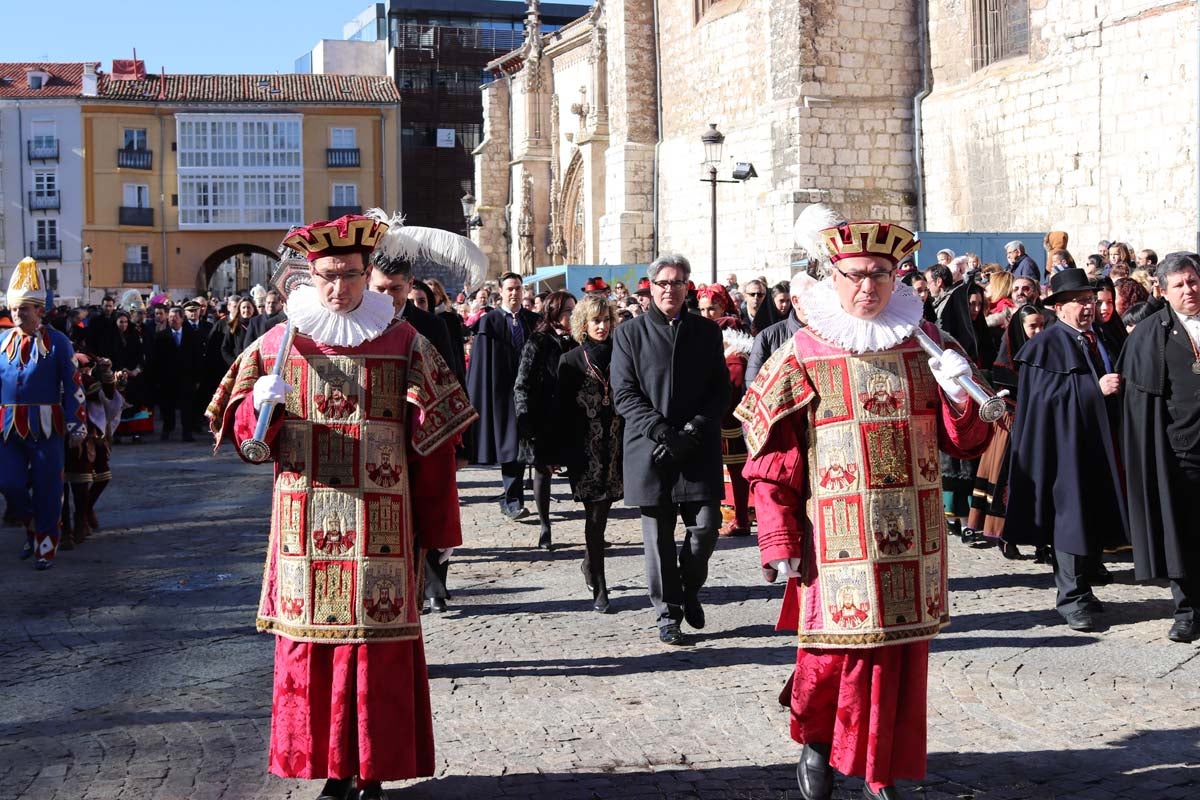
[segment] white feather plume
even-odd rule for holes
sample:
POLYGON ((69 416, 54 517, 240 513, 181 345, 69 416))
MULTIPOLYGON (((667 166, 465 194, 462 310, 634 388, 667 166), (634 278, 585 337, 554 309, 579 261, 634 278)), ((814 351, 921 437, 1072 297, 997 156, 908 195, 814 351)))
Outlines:
POLYGON ((744 355, 749 355, 752 349, 754 338, 747 333, 731 328, 723 328, 722 333, 723 343, 726 352, 738 353, 744 355))
POLYGON ((846 218, 825 203, 815 203, 808 206, 799 214, 794 225, 794 241, 797 246, 803 248, 824 274, 829 274, 831 265, 830 254, 820 231, 842 224, 846 218))
POLYGON ((402 258, 411 261, 426 259, 448 266, 457 267, 466 270, 465 287, 479 286, 487 275, 488 257, 467 237, 437 228, 404 225, 404 217, 399 214, 390 216, 379 207, 367 210, 366 215, 388 224, 389 228, 376 247, 376 252, 387 258, 402 258))
POLYGON ((145 305, 140 290, 136 289, 129 289, 124 292, 120 298, 119 307, 126 310, 131 311, 141 308, 144 309, 145 305))

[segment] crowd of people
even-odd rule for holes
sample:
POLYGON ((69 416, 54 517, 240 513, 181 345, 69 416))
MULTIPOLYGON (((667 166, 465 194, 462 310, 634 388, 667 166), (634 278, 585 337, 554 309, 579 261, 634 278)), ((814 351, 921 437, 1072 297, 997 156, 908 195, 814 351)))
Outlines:
POLYGON ((897 798, 896 781, 924 776, 928 643, 948 622, 946 541, 1040 562, 1054 571, 1057 610, 1072 631, 1095 631, 1104 609, 1093 588, 1112 580, 1102 556, 1131 547, 1138 580, 1168 579, 1175 606, 1171 641, 1196 641, 1200 549, 1186 532, 1200 495, 1200 255, 1156 253, 1106 241, 1077 267, 1064 232, 1047 234, 1045 271, 1021 241, 1009 242, 1004 265, 942 249, 927 269, 914 266, 920 241, 902 226, 876 221, 845 222, 828 210, 806 245, 810 262, 787 281, 696 282, 683 255, 661 254, 633 288, 592 277, 585 285, 538 293, 513 272, 453 299, 437 280, 416 278, 398 220, 350 216, 297 229, 286 242, 310 262, 311 283, 294 290, 284 311, 278 293, 121 309, 108 296, 96 311, 44 314, 36 274, 9 287, 12 329, 0 342, 4 403, 4 492, 11 518, 27 526, 26 550, 42 568, 95 527, 95 503, 111 476, 106 455, 114 437, 142 410, 156 406, 164 441, 180 419, 184 441, 194 438, 203 412, 218 440, 242 445, 263 434, 275 472, 275 500, 258 627, 277 635, 270 769, 285 777, 326 777, 321 800, 380 797, 380 781, 432 774, 432 729, 419 615, 448 609, 451 557, 462 539, 454 472, 468 463, 499 466, 498 516, 539 525, 530 547, 554 548, 550 484, 563 473, 583 514, 582 590, 595 613, 611 612, 605 569, 605 528, 614 502, 639 509, 647 590, 661 643, 679 647, 707 623, 702 599, 710 557, 720 536, 757 536, 763 579, 787 581, 779 625, 799 632, 796 667, 782 695, 801 754, 796 777, 807 800, 830 798, 834 771, 865 776, 864 798, 897 798), (38 465, 61 463, 67 475, 52 514, 38 465), (372 723, 367 708, 400 708, 406 733, 372 723), (983 419, 978 393, 1001 395, 1006 409, 994 425, 983 419), (37 398, 24 370, 37 368, 37 398))

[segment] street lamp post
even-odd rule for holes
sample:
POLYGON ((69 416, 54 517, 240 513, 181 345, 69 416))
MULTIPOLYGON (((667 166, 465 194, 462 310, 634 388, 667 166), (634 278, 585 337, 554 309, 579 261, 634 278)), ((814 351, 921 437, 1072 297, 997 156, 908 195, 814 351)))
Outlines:
POLYGON ((85 290, 84 305, 90 304, 90 296, 92 275, 91 274, 91 267, 94 249, 89 245, 84 245, 82 252, 82 259, 84 271, 85 285, 85 290))
POLYGON ((472 228, 477 226, 476 208, 477 206, 476 199, 469 191, 462 196, 461 201, 465 225, 465 235, 470 238, 472 228))
POLYGON ((708 168, 708 180, 711 188, 711 272, 710 281, 715 284, 717 280, 718 270, 717 247, 717 185, 720 181, 717 177, 717 168, 720 161, 725 137, 717 128, 716 123, 710 123, 709 128, 701 137, 705 154, 704 163, 708 168))

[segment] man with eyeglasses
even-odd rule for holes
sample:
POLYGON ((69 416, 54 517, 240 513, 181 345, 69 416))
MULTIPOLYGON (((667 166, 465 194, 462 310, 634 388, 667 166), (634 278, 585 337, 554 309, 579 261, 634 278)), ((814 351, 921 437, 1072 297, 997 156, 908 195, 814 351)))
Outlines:
POLYGON ((371 252, 388 225, 369 217, 349 215, 296 229, 284 243, 308 260, 312 285, 297 286, 288 297, 289 324, 296 330, 282 375, 272 373, 287 330, 277 325, 245 350, 216 393, 208 410, 216 440, 232 439, 239 448, 254 437, 259 414, 270 414, 265 440, 275 467, 272 524, 256 627, 276 636, 269 771, 283 778, 327 778, 318 800, 381 800, 383 781, 430 776, 435 768, 432 717, 420 615, 419 568, 424 550, 450 551, 462 542, 453 443, 476 416, 460 385, 433 346, 409 325, 395 321, 392 299, 368 290, 371 252))
POLYGON ((991 433, 958 379, 972 372, 962 353, 950 348, 938 359, 929 359, 915 337, 917 329, 939 342, 938 328, 923 319, 923 301, 895 277, 897 264, 920 247, 911 232, 896 224, 861 220, 819 230, 817 260, 829 263, 831 276, 806 290, 803 301, 807 324, 766 362, 735 413, 745 426, 749 458, 744 468, 757 509, 760 562, 768 582, 784 574, 788 582, 777 628, 799 630, 796 666, 781 698, 791 709, 791 738, 804 745, 797 768, 800 796, 808 800, 830 800, 836 771, 866 777, 862 797, 873 800, 900 798, 895 781, 924 778, 926 766, 926 697, 929 642, 949 621, 945 551, 946 534, 940 499, 939 448, 964 459, 983 452, 991 433))
POLYGON ((720 327, 709 319, 684 311, 691 268, 687 259, 677 254, 663 254, 648 267, 651 301, 648 312, 616 327, 610 377, 615 407, 624 420, 624 502, 641 510, 646 578, 661 641, 669 645, 685 644, 681 621, 701 630, 707 621, 698 595, 707 578, 709 559, 716 543, 721 522, 720 501, 724 494, 720 423, 730 401, 730 384, 720 327), (682 547, 675 546, 675 527, 681 517, 686 530, 682 547))
POLYGON ((1125 494, 1121 479, 1117 443, 1121 380, 1116 370, 1116 353, 1109 353, 1095 331, 1096 291, 1083 269, 1064 269, 1051 277, 1051 293, 1044 301, 1058 315, 1058 322, 1025 344, 1017 354, 1019 401, 1013 423, 1005 540, 1014 544, 1053 545, 1057 594, 1056 607, 1071 630, 1089 632, 1099 627, 1095 615, 1105 610, 1091 588, 1096 575, 1102 574, 1102 551, 1128 542, 1125 494))

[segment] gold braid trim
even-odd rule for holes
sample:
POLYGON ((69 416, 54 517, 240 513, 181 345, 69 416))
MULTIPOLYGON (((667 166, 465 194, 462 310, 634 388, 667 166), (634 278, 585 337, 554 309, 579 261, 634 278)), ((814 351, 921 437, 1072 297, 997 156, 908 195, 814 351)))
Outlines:
POLYGON ((434 346, 423 336, 414 336, 407 374, 406 400, 418 410, 412 421, 412 445, 419 456, 427 455, 468 428, 479 416, 470 403, 465 391, 434 346))

